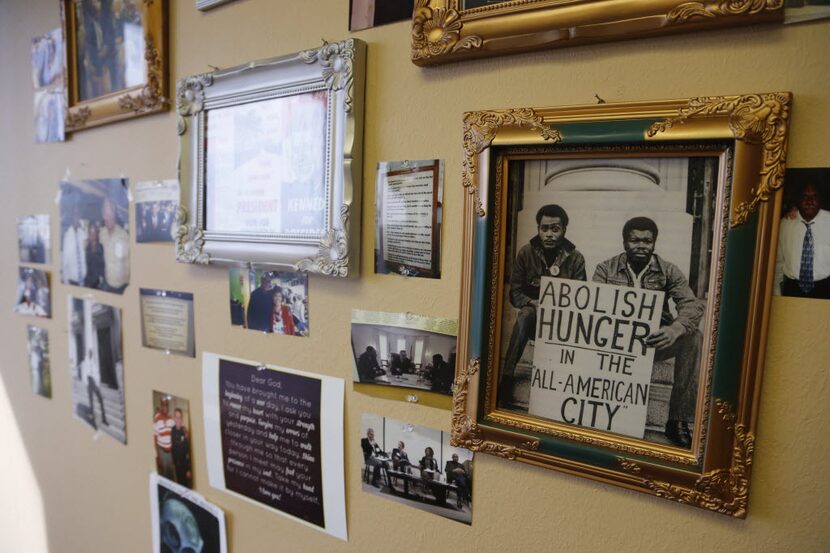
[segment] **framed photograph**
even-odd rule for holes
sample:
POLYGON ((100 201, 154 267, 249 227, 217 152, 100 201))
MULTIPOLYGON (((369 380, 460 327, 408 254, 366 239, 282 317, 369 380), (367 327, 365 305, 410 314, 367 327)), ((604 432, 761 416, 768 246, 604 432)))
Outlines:
POLYGON ((440 278, 440 256, 443 185, 443 160, 429 160, 390 162, 379 162, 377 171, 376 204, 375 272, 381 274, 395 273, 405 276, 428 278, 440 278))
POLYGON ((473 453, 467 449, 454 447, 449 443, 450 433, 385 417, 364 413, 361 419, 360 443, 362 456, 361 471, 362 490, 373 495, 467 524, 472 524, 472 497, 473 453))
POLYGON ((774 294, 792 297, 820 299, 830 299, 830 168, 789 168, 786 173, 775 271, 774 294))
POLYGON ((100 303, 90 299, 67 296, 68 302, 69 336, 68 340, 69 364, 72 392, 73 415, 77 419, 125 444, 126 440, 126 412, 124 392, 124 379, 122 337, 122 316, 120 308, 100 303))
POLYGON ((150 473, 150 499, 152 530, 153 553, 191 552, 208 553, 227 553, 227 536, 225 516, 221 508, 209 502, 201 495, 156 473, 150 473))
POLYGON ((17 314, 32 315, 43 318, 51 318, 51 305, 50 276, 49 272, 28 267, 20 267, 14 310, 17 314))
POLYGON ((344 383, 342 379, 227 357, 205 352, 202 357, 202 373, 206 460, 211 486, 235 495, 309 527, 347 541, 343 462, 343 395, 344 383))
POLYGON ((384 388, 405 388, 411 390, 406 394, 397 394, 410 400, 417 398, 419 402, 447 408, 448 402, 436 401, 430 402, 429 394, 415 394, 417 390, 442 395, 451 395, 456 362, 457 320, 403 313, 374 312, 354 309, 352 313, 351 337, 354 365, 353 380, 362 392, 373 393, 384 388))
POLYGON ((191 423, 188 400, 154 390, 152 398, 153 404, 153 419, 152 428, 155 452, 156 468, 158 474, 187 488, 192 488, 191 423))
POLYGON ((48 329, 31 325, 27 325, 27 341, 32 389, 34 393, 46 398, 52 398, 52 392, 48 329))
POLYGON ((193 293, 139 288, 141 320, 142 346, 162 350, 168 354, 173 353, 191 357, 195 357, 195 336, 193 306, 193 293))
POLYGON ((600 480, 737 517, 745 517, 780 210, 791 99, 789 92, 681 100, 474 112, 464 115, 464 185, 467 189, 459 343, 453 410, 453 444, 600 480))
POLYGON ((246 264, 250 268, 313 272, 340 277, 355 276, 358 266, 359 224, 365 60, 366 46, 355 38, 276 58, 252 62, 238 67, 182 79, 177 86, 178 131, 180 136, 180 178, 182 198, 176 234, 177 260, 190 263, 246 264))
POLYGON ((122 178, 61 181, 59 198, 61 249, 61 283, 68 284, 122 294, 130 279, 129 197, 127 180, 122 178))
POLYGON ((767 22, 782 22, 784 15, 783 0, 762 0, 733 2, 718 0, 571 0, 567 1, 535 0, 496 1, 492 0, 416 0, 411 31, 411 59, 414 64, 423 66, 467 59, 519 53, 520 52, 619 40, 767 22))
POLYGON ((46 264, 51 262, 51 243, 50 216, 46 213, 21 217, 17 218, 17 224, 19 259, 22 262, 46 264))
POLYGON ((167 90, 168 55, 167 42, 166 0, 145 1, 129 0, 61 0, 63 30, 66 41, 67 108, 65 131, 71 132, 168 109, 167 90))

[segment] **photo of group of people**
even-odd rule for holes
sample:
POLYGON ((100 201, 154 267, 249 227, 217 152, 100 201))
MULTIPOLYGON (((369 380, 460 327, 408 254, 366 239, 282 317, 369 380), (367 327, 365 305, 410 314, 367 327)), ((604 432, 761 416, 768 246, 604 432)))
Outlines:
POLYGON ((451 395, 455 371, 457 321, 432 318, 405 313, 398 314, 353 310, 351 336, 354 359, 354 382, 395 386, 431 391, 451 395))
POLYGON ((262 332, 294 336, 309 336, 308 310, 308 273, 268 271, 252 271, 234 268, 229 270, 231 324, 262 332))
POLYGON ((52 395, 51 386, 51 376, 49 350, 49 342, 47 329, 35 326, 29 325, 27 329, 27 339, 32 389, 34 393, 50 399, 52 395))
POLYGON ((623 432, 654 442, 690 449, 695 428, 697 396, 705 319, 710 300, 710 266, 719 242, 713 239, 719 227, 715 216, 718 199, 718 155, 695 157, 657 157, 594 159, 549 159, 512 161, 509 169, 513 185, 508 193, 509 222, 506 240, 498 402, 502 407, 569 423, 612 431, 612 418, 623 405, 642 411, 640 428, 623 432), (636 386, 623 368, 621 377, 607 376, 614 368, 602 364, 628 360, 600 352, 611 343, 618 345, 626 317, 616 326, 598 302, 599 292, 647 305, 651 296, 664 298, 648 309, 659 319, 659 324, 632 335, 633 355, 650 356, 636 386), (599 397, 582 397, 573 382, 590 382, 595 378, 608 380, 606 387, 627 392, 607 396, 608 419, 578 412, 578 401, 596 401, 599 397), (590 310, 556 318, 571 298, 553 294, 555 282, 557 291, 578 289, 598 294, 590 310), (559 348, 556 358, 541 358, 537 324, 542 324, 559 348), (544 302, 562 301, 552 309, 539 309, 544 302), (591 285, 561 284, 563 279, 586 282, 591 285), (562 401, 562 391, 574 393, 562 401))
POLYGON ((192 472, 189 404, 187 400, 161 392, 153 391, 153 432, 156 466, 158 474, 187 488, 192 488, 192 472))
POLYGON ((64 53, 64 41, 62 31, 58 28, 32 40, 31 58, 32 64, 32 77, 34 89, 34 113, 35 143, 60 142, 64 140, 64 125, 65 95, 63 75, 64 53))
POLYGON ((175 222, 177 208, 179 203, 179 185, 177 180, 166 180, 164 181, 149 181, 136 183, 134 191, 135 201, 136 239, 137 243, 158 242, 173 242, 172 234, 175 222))
POLYGON ((224 512, 217 506, 209 502, 201 495, 158 474, 150 474, 150 501, 153 543, 153 553, 227 553, 227 538, 224 512))
POLYGON ((444 432, 384 417, 364 413, 361 422, 361 450, 363 461, 361 468, 362 489, 366 492, 471 525, 472 515, 472 497, 473 453, 467 449, 453 447, 449 443, 449 435, 444 432))
POLYGON ((61 283, 86 287, 121 294, 129 283, 130 275, 129 254, 130 240, 129 236, 128 187, 127 180, 119 178, 60 182, 61 263, 61 283))
POLYGON ((30 315, 46 318, 51 318, 51 300, 49 276, 48 272, 28 267, 20 267, 14 311, 19 314, 30 315))
POLYGON ((784 188, 784 198, 779 234, 775 270, 774 294, 801 298, 830 299, 830 169, 826 168, 787 169, 784 188))
POLYGON ((69 336, 69 365, 72 389, 72 398, 74 417, 124 443, 126 439, 121 309, 91 300, 68 296, 69 336))
POLYGON ((50 220, 49 215, 42 214, 23 217, 19 217, 17 221, 18 238, 19 260, 25 263, 51 263, 50 220))

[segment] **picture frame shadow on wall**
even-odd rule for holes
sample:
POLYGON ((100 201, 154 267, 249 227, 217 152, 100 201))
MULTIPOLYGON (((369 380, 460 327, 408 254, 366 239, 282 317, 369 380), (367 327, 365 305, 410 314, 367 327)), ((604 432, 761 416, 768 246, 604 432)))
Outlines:
POLYGON ((188 77, 177 83, 178 133, 180 137, 179 177, 182 196, 177 216, 175 238, 178 262, 233 265, 265 270, 272 269, 310 272, 339 277, 356 276, 358 269, 363 116, 366 46, 361 40, 350 39, 275 58, 262 60, 219 71, 188 77))
POLYGON ((464 118, 463 184, 466 190, 457 365, 452 414, 452 444, 624 487, 739 518, 746 516, 774 269, 791 100, 790 92, 661 101, 467 112, 464 118))
POLYGON ((784 0, 758 0, 735 2, 716 0, 574 0, 566 2, 558 0, 416 0, 411 32, 411 61, 417 65, 425 66, 467 59, 513 54, 521 52, 586 44, 768 22, 782 22, 784 17, 784 0))
POLYGON ((168 83, 167 0, 115 3, 110 0, 61 0, 62 27, 66 41, 66 102, 65 131, 71 132, 167 110, 169 106, 168 83))

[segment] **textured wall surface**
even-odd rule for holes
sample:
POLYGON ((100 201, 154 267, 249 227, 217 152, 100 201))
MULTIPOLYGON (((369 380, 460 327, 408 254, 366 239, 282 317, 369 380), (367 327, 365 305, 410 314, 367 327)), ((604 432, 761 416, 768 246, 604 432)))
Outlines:
MULTIPOLYGON (((464 110, 591 103, 596 92, 608 102, 788 90, 795 94, 789 160, 791 167, 830 166, 828 83, 830 79, 830 21, 783 27, 761 26, 568 49, 421 69, 409 63, 409 24, 399 23, 354 34, 369 44, 366 103, 361 278, 349 281, 309 277, 311 338, 266 336, 229 327, 227 271, 176 264, 169 246, 151 244, 132 247, 132 281, 124 296, 96 293, 96 298, 123 308, 128 446, 105 437, 94 441, 90 427, 72 419, 68 368, 66 296, 71 288, 53 283, 54 318, 43 323, 50 331, 54 398, 46 401, 30 392, 25 341, 27 319, 11 313, 17 271, 15 217, 48 211, 57 229, 56 186, 68 168, 76 179, 127 175, 132 181, 175 177, 178 144, 174 113, 155 115, 78 133, 64 144, 33 146, 30 39, 59 25, 58 0, 0 0, 0 222, 0 280, 2 284, 0 412, 0 551, 65 553, 150 550, 148 474, 154 467, 150 422, 153 388, 191 399, 196 490, 227 510, 230 552, 303 551, 359 552, 410 551, 778 551, 823 552, 830 550, 829 507, 830 410, 828 378, 830 303, 777 298, 773 302, 748 520, 739 521, 606 485, 483 455, 477 457, 473 525, 469 527, 362 493, 360 489, 359 415, 368 412, 448 430, 449 412, 356 394, 346 385, 346 488, 350 542, 343 543, 209 487, 205 468, 199 360, 164 355, 140 346, 138 286, 194 292, 197 348, 350 379, 349 323, 351 308, 413 312, 442 317, 457 317, 462 226, 461 121, 464 110), (444 158, 446 162, 442 280, 407 279, 373 274, 374 168, 379 160, 444 158)), ((239 0, 203 14, 197 11, 192 0, 170 0, 171 78, 314 47, 322 39, 347 38, 348 0, 239 0)), ((53 282, 58 280, 56 255, 52 264, 53 282)))

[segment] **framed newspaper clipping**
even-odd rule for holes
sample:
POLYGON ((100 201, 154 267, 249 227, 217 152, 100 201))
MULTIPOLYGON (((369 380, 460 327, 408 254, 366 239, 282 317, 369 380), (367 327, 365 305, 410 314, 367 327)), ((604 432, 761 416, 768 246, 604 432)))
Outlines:
POLYGON ((256 61, 224 70, 188 77, 177 82, 178 132, 180 136, 180 178, 182 197, 177 216, 175 238, 179 262, 247 265, 250 269, 303 271, 343 277, 356 275, 358 267, 359 221, 366 44, 356 39, 350 39, 280 57, 256 61))
POLYGON ((469 112, 464 116, 464 185, 467 191, 457 366, 453 405, 453 444, 611 483, 737 517, 745 517, 773 273, 791 98, 789 92, 663 101, 469 112))

